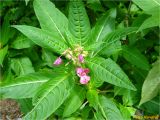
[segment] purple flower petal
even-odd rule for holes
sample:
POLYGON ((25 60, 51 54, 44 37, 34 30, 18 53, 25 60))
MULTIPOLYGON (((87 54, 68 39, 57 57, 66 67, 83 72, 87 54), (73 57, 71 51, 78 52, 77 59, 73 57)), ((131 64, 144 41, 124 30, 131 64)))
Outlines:
POLYGON ((80 83, 83 84, 87 84, 90 79, 90 76, 84 75, 86 76, 82 76, 80 79, 80 83))
POLYGON ((84 63, 84 58, 82 54, 81 53, 78 57, 80 63, 84 63))
POLYGON ((54 62, 54 65, 58 65, 62 64, 62 60, 59 56, 54 62))

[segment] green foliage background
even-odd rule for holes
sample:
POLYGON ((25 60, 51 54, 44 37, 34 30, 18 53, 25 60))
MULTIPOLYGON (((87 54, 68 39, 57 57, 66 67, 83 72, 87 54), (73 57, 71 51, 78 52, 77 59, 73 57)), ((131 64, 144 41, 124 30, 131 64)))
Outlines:
POLYGON ((0 33, 0 70, 1 68, 0 95, 2 100, 9 98, 15 99, 20 105, 24 120, 62 119, 69 120, 85 119, 102 120, 129 120, 135 117, 136 112, 140 112, 142 116, 160 115, 159 107, 160 109, 159 97, 160 87, 160 56, 159 58, 160 46, 159 30, 160 24, 160 0, 137 0, 127 1, 99 0, 75 1, 37 0, 13 1, 9 1, 2 1, 0 7, 1 26, 0 33), (81 85, 75 71, 77 66, 71 63, 67 66, 64 65, 68 60, 62 56, 64 63, 59 66, 53 66, 53 62, 69 47, 74 49, 76 43, 82 46, 90 54, 85 58, 85 62, 84 66, 89 68, 91 79, 87 85, 81 85))

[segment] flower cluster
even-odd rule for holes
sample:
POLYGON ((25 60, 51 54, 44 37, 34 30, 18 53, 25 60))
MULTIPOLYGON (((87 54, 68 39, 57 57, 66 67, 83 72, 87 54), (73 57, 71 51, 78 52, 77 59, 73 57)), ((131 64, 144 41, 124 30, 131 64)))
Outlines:
MULTIPOLYGON (((77 66, 81 66, 81 64, 83 64, 85 62, 84 57, 86 57, 88 54, 88 52, 83 50, 83 47, 82 47, 78 45, 76 45, 74 50, 72 50, 69 48, 62 53, 62 55, 66 57, 68 59, 72 61, 73 61, 73 63, 77 66)), ((90 79, 90 76, 86 75, 89 73, 89 69, 87 68, 78 67, 76 70, 77 75, 80 77, 80 83, 83 84, 87 84, 90 79)), ((59 57, 54 61, 54 65, 58 65, 62 64, 62 61, 61 56, 59 57)))

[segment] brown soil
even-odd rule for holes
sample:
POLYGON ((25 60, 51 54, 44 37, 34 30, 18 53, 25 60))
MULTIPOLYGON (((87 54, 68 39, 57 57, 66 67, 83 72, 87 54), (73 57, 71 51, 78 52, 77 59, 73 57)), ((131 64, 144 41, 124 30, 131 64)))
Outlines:
POLYGON ((20 108, 18 104, 15 100, 11 99, 7 99, 3 100, 0 100, 0 114, 1 118, 0 119, 5 120, 7 120, 7 117, 12 120, 16 120, 16 118, 19 118, 21 114, 20 112, 20 108))

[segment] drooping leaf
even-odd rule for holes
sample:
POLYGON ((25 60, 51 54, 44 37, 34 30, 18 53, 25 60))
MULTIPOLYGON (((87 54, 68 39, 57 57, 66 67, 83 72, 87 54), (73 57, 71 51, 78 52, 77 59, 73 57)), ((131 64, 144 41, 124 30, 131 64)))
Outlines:
POLYGON ((140 105, 150 100, 156 96, 160 91, 160 86, 159 88, 160 84, 160 68, 159 70, 160 64, 160 59, 158 59, 158 60, 154 65, 153 67, 149 72, 143 84, 142 89, 141 98, 140 105))
POLYGON ((137 48, 133 47, 123 46, 122 48, 122 52, 123 56, 127 61, 136 66, 139 68, 146 70, 149 70, 150 68, 150 67, 149 63, 144 55, 140 53, 140 52, 137 48))
POLYGON ((65 43, 60 40, 59 39, 59 38, 55 36, 54 38, 52 34, 51 36, 51 33, 44 30, 39 29, 34 27, 23 25, 15 25, 12 27, 14 27, 20 31, 31 40, 35 43, 40 46, 51 50, 57 52, 61 54, 63 51, 67 49, 67 47, 65 43))
POLYGON ((17 49, 21 49, 28 48, 34 45, 34 43, 26 37, 22 35, 21 35, 17 37, 16 40, 11 43, 11 48, 17 49))
POLYGON ((66 117, 70 115, 75 112, 79 107, 80 109, 80 107, 82 104, 85 98, 85 89, 79 86, 75 86, 71 91, 71 93, 65 104, 63 115, 63 117, 66 117))
POLYGON ((106 120, 123 120, 123 118, 119 110, 113 101, 112 101, 108 98, 103 96, 99 96, 99 106, 101 111, 103 115, 106 120))
POLYGON ((45 119, 50 115, 58 108, 59 108, 61 104, 62 104, 69 94, 69 90, 71 87, 70 85, 71 79, 68 78, 68 75, 64 74, 57 76, 51 79, 40 87, 38 91, 33 100, 33 105, 35 105, 33 109, 22 119, 27 120, 34 120, 36 119, 41 120, 45 119))
POLYGON ((68 27, 68 20, 64 14, 56 8, 54 4, 48 0, 34 0, 34 9, 37 17, 43 30, 49 31, 50 32, 55 36, 59 36, 63 42, 66 42, 64 34, 65 34, 65 31, 68 27))
POLYGON ((85 41, 86 43, 90 32, 90 25, 88 17, 83 3, 81 0, 77 1, 70 1, 69 6, 69 30, 75 38, 76 42, 74 43, 78 44, 76 43, 80 44, 80 45, 85 43, 85 41))
POLYGON ((3 48, 0 48, 0 65, 2 65, 4 59, 7 53, 8 49, 8 45, 3 48))
POLYGON ((55 76, 53 73, 43 72, 39 72, 37 73, 32 73, 18 77, 14 80, 12 80, 6 83, 1 84, 0 91, 1 96, 2 94, 2 98, 12 98, 17 99, 26 98, 30 98, 34 96, 36 92, 37 88, 46 82, 50 79, 55 76))
POLYGON ((135 90, 135 88, 133 84, 131 82, 127 76, 122 70, 114 61, 109 58, 108 59, 104 59, 100 57, 95 57, 95 58, 91 60, 87 60, 87 65, 96 76, 98 78, 103 81, 110 83, 117 86, 122 87, 133 90, 135 90))
POLYGON ((11 66, 12 70, 16 73, 17 76, 24 75, 26 74, 35 72, 35 71, 29 58, 27 57, 23 57, 21 58, 12 58, 11 61, 11 66))

